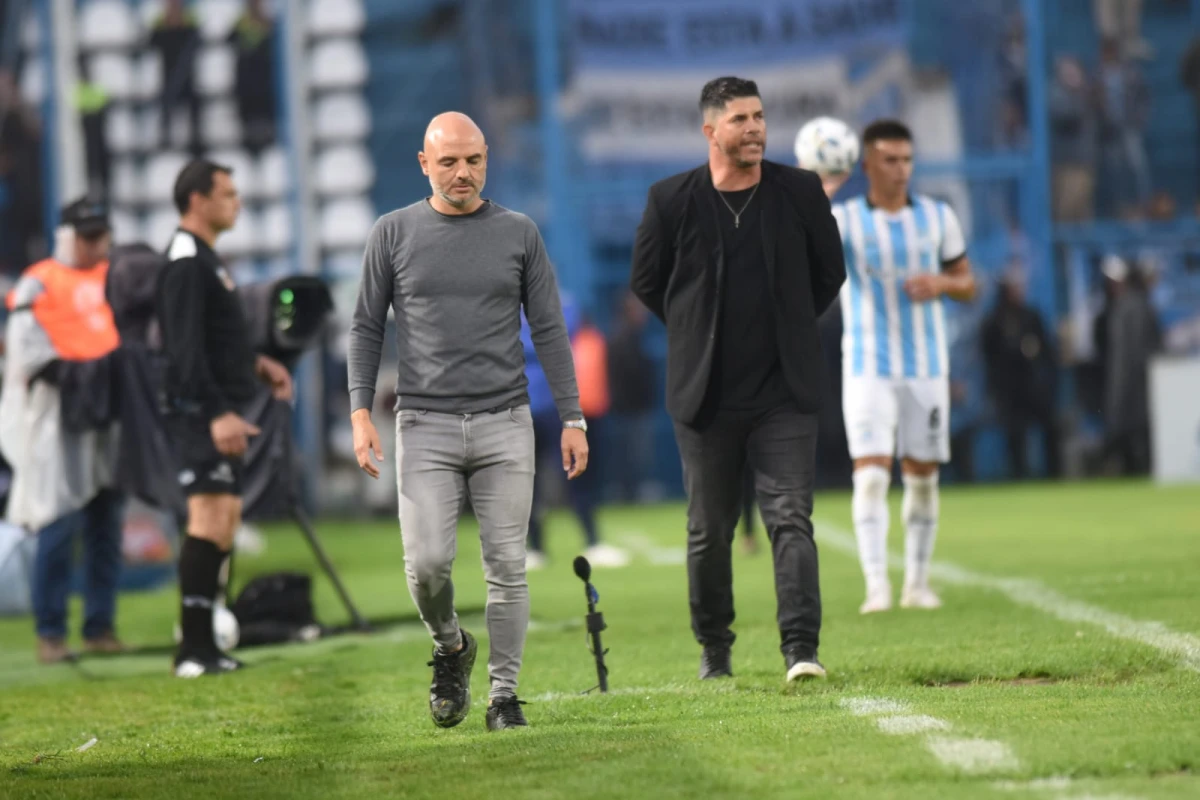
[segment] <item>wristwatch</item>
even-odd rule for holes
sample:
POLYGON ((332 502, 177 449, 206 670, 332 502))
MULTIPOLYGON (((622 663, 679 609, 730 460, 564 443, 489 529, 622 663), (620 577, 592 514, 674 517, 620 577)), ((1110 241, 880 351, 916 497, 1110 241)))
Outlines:
POLYGON ((565 428, 569 428, 578 429, 586 433, 588 429, 587 422, 583 417, 578 419, 575 419, 564 421, 563 426, 565 428))

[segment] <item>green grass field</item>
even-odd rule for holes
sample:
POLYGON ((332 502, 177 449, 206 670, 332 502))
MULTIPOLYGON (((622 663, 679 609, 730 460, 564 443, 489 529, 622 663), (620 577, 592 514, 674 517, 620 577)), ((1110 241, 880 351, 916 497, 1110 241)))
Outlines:
MULTIPOLYGON (((530 576, 533 618, 521 681, 530 730, 489 734, 484 728, 481 698, 486 696, 484 593, 475 531, 464 524, 455 574, 463 623, 481 639, 471 716, 457 729, 437 730, 427 712, 429 642, 406 592, 399 535, 392 524, 323 524, 322 537, 366 614, 402 620, 375 634, 338 636, 308 645, 241 651, 252 669, 217 679, 183 682, 169 677, 166 654, 176 611, 174 590, 123 597, 120 632, 132 643, 161 651, 51 668, 34 664, 29 620, 0 620, 0 798, 168 798, 587 797, 1138 798, 1200 798, 1200 492, 1134 483, 943 490, 938 581, 945 608, 860 617, 861 579, 852 548, 847 494, 821 495, 817 507, 825 617, 821 657, 831 674, 826 682, 786 686, 774 622, 773 588, 768 554, 736 557, 737 634, 733 681, 701 683, 695 678, 699 652, 688 627, 681 507, 611 510, 601 517, 605 536, 638 550, 634 566, 593 574, 606 619, 612 694, 579 696, 596 681, 582 623, 584 593, 569 564, 581 540, 572 520, 557 516, 550 528, 551 568, 530 576)), ((266 556, 239 561, 239 580, 277 568, 316 569, 298 533, 272 529, 266 556)), ((316 600, 322 623, 346 621, 330 586, 320 581, 316 600)), ((893 491, 892 551, 901 552, 898 493, 893 491)))

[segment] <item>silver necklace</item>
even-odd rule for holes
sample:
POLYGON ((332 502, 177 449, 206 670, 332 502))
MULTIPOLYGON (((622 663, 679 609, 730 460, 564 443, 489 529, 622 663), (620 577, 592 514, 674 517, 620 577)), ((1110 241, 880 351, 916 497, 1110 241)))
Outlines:
POLYGON ((718 190, 718 195, 734 217, 735 229, 739 227, 740 223, 740 217, 745 211, 750 203, 753 199, 761 182, 756 183, 749 197, 742 207, 740 211, 735 212, 733 208, 724 197, 724 193, 718 190))

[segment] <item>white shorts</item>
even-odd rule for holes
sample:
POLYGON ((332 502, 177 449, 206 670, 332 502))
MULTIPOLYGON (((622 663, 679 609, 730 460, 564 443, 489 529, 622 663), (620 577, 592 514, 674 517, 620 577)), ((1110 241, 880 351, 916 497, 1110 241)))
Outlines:
POLYGON ((949 382, 947 378, 886 378, 859 376, 845 376, 843 383, 843 411, 850 456, 855 459, 877 456, 908 458, 921 462, 945 463, 950 460, 949 424, 949 382))

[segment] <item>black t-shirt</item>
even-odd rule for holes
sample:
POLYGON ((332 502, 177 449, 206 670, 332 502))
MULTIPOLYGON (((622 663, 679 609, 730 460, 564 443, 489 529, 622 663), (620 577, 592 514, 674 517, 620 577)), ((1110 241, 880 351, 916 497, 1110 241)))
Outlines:
POLYGON ((710 410, 717 413, 750 413, 768 410, 786 402, 789 394, 781 371, 774 313, 775 304, 771 292, 762 238, 762 198, 752 189, 721 193, 726 203, 716 198, 725 261, 717 357, 713 372, 714 382, 710 391, 710 410), (725 203, 739 214, 736 228, 734 215, 725 203))
POLYGON ((256 394, 259 387, 255 372, 256 354, 252 347, 249 326, 234 282, 212 247, 189 232, 178 230, 168 250, 168 262, 159 275, 156 307, 166 360, 164 387, 170 410, 183 413, 198 414, 210 420, 228 411, 237 411, 256 394))

